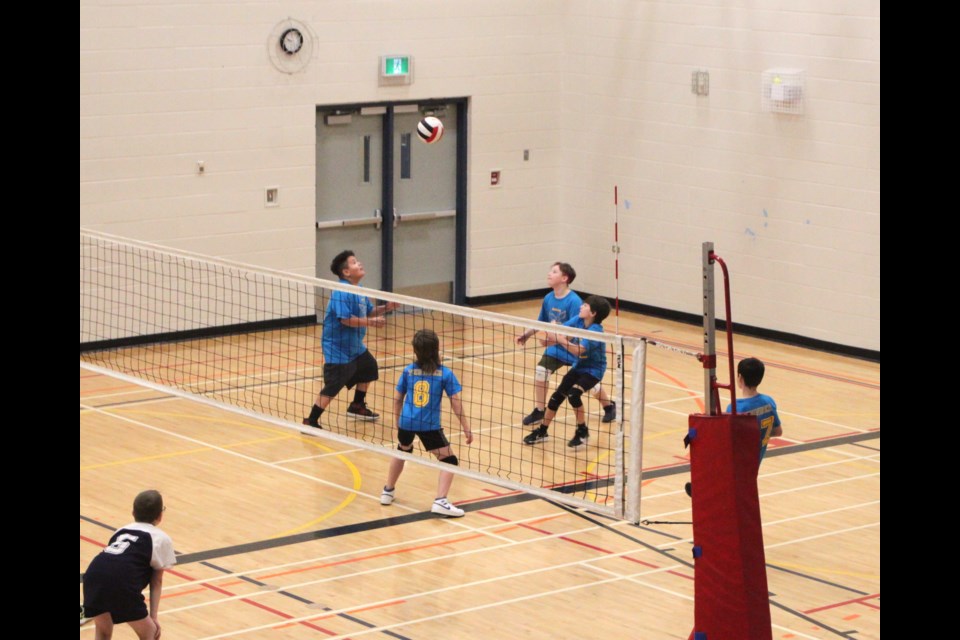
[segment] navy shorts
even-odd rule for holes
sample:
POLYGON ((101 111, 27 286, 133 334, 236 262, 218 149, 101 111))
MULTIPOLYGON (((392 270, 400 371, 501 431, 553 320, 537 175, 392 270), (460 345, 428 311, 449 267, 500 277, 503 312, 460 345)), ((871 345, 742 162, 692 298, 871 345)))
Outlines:
POLYGON ((415 431, 402 429, 398 429, 398 441, 402 447, 411 447, 415 437, 419 438, 424 447, 428 451, 432 451, 451 445, 446 437, 442 428, 441 429, 425 431, 415 431))
POLYGON ((376 360, 368 350, 350 362, 342 364, 325 363, 323 368, 324 388, 320 391, 322 395, 332 398, 336 396, 343 387, 351 388, 358 384, 373 382, 378 379, 378 365, 376 360))
POLYGON ((142 591, 143 587, 121 576, 111 575, 98 569, 95 561, 84 575, 83 588, 85 617, 90 618, 109 612, 115 625, 140 620, 148 616, 148 611, 142 591))

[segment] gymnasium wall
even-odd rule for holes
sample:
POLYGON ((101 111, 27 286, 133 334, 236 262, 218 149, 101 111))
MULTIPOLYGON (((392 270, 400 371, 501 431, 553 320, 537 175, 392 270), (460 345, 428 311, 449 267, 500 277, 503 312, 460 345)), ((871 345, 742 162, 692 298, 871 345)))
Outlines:
POLYGON ((878 1, 814 0, 809 2, 680 0, 664 2, 567 3, 563 29, 567 72, 563 79, 563 196, 567 253, 582 270, 582 289, 613 295, 613 184, 620 186, 620 297, 671 310, 701 313, 701 242, 711 240, 732 271, 735 322, 880 351, 880 22, 878 1), (802 116, 761 111, 761 73, 772 68, 803 68, 807 84, 802 116), (691 90, 691 71, 709 71, 709 96, 697 96, 691 90))
POLYGON ((733 267, 737 321, 879 351, 879 3, 817 0, 803 6, 771 0, 728 2, 426 1, 184 3, 162 0, 122 3, 80 0, 80 225, 207 254, 313 275, 315 105, 464 96, 470 97, 468 292, 471 297, 541 288, 549 261, 568 258, 581 271, 578 288, 613 295, 612 185, 621 189, 621 297, 645 304, 698 314, 700 241, 711 239, 733 267), (808 97, 802 117, 760 111, 760 72, 771 67, 805 68, 808 97), (315 38, 314 58, 299 74, 280 73, 269 60, 268 36, 288 16, 309 25, 315 38), (408 87, 377 87, 376 64, 383 53, 409 53, 415 58, 415 82, 408 87), (690 72, 697 67, 710 70, 710 96, 690 94, 690 72), (280 187, 280 207, 264 207, 264 188, 280 187), (490 169, 503 170, 502 187, 487 187, 490 169))

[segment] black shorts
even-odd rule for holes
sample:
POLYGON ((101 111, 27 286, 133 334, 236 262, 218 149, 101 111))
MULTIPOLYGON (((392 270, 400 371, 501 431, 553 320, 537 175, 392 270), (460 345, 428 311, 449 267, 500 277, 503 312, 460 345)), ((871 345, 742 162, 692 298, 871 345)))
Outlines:
POLYGON ((566 396, 568 392, 576 386, 580 387, 584 392, 588 391, 599 383, 599 379, 589 374, 578 371, 574 369, 572 369, 566 373, 558 386, 556 391, 566 396))
POLYGON ((147 617, 148 611, 142 591, 143 587, 119 576, 113 575, 97 570, 96 563, 92 563, 89 569, 84 575, 83 587, 84 599, 84 614, 88 619, 109 612, 114 625, 140 620, 147 617))
POLYGON ((414 438, 418 436, 426 451, 433 451, 451 445, 446 437, 442 428, 441 429, 425 431, 415 431, 398 429, 398 442, 404 447, 408 447, 412 445, 414 438))
POLYGON ((334 398, 344 386, 349 389, 358 384, 372 382, 378 380, 378 365, 376 360, 368 350, 352 361, 344 364, 337 364, 325 363, 323 369, 324 386, 320 393, 325 396, 334 398))
POLYGON ((551 373, 555 373, 560 368, 570 366, 568 363, 551 356, 544 354, 537 365, 546 369, 551 373))

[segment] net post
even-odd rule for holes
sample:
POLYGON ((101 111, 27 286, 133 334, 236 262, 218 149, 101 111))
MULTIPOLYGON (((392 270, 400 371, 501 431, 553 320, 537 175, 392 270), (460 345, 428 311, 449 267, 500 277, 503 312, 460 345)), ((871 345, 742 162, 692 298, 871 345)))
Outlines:
POLYGON ((640 511, 642 476, 644 412, 645 400, 645 364, 647 344, 645 340, 640 340, 633 351, 632 388, 630 429, 630 446, 628 467, 626 471, 627 493, 627 500, 624 519, 636 524, 640 522, 640 511))
POLYGON ((702 247, 703 303, 703 335, 704 353, 702 358, 704 370, 704 391, 705 415, 716 415, 719 411, 718 394, 715 394, 714 382, 716 378, 716 366, 715 305, 714 300, 715 286, 713 262, 713 250, 714 246, 712 242, 703 242, 702 247))

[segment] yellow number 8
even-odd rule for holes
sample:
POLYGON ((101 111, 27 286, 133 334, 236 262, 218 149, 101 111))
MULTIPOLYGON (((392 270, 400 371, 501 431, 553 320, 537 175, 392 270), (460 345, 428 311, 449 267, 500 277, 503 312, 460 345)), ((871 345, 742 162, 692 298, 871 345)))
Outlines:
POLYGON ((414 406, 420 408, 428 405, 430 398, 430 383, 422 380, 415 383, 413 389, 413 402, 414 406))

